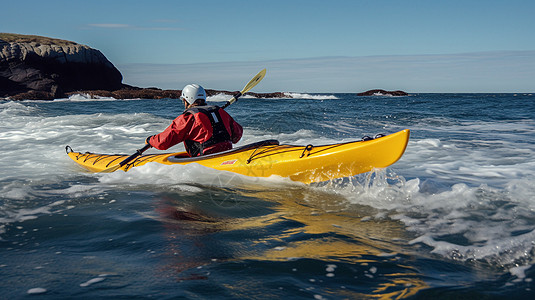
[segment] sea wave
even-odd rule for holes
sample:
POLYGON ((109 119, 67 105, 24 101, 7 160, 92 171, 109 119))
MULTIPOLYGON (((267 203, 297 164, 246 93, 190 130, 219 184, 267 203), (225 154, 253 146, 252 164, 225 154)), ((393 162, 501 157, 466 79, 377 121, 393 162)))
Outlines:
MULTIPOLYGON (((282 97, 275 97, 269 99, 297 99, 320 100, 327 100, 340 99, 336 96, 331 94, 312 94, 304 93, 288 92, 284 92, 282 97)), ((229 101, 233 97, 230 95, 221 93, 211 96, 207 96, 207 101, 218 102, 229 101)), ((253 95, 246 94, 240 97, 242 98, 253 99, 258 99, 253 95)), ((257 98, 260 99, 265 99, 263 98, 257 98)))
POLYGON ((76 93, 78 94, 73 94, 71 95, 67 98, 60 98, 52 100, 54 101, 61 101, 82 102, 89 102, 108 101, 114 101, 118 99, 111 97, 104 97, 96 95, 92 95, 87 93, 76 93))
POLYGON ((300 93, 288 92, 283 93, 289 97, 289 98, 300 99, 322 100, 327 100, 340 99, 334 95, 330 94, 314 94, 300 93))
MULTIPOLYGON (((229 101, 232 97, 232 95, 227 94, 223 93, 219 93, 211 96, 208 96, 206 100, 210 102, 224 102, 229 101)), ((256 99, 258 98, 252 95, 246 94, 239 97, 242 99, 256 99)))
POLYGON ((517 184, 501 189, 481 185, 472 187, 462 183, 448 187, 418 178, 407 180, 398 174, 391 168, 386 168, 348 178, 334 180, 316 185, 317 189, 334 193, 345 197, 348 203, 372 207, 367 216, 361 209, 361 221, 373 221, 390 220, 402 222, 407 230, 414 235, 406 241, 417 249, 423 245, 431 248, 431 253, 456 261, 469 261, 498 266, 506 269, 520 265, 530 265, 535 263, 531 254, 535 249, 532 242, 535 235, 535 229, 521 220, 530 220, 534 206, 528 198, 535 195, 535 190, 528 179, 516 180, 517 184))
POLYGON ((75 94, 71 95, 68 99, 72 101, 83 101, 108 100, 116 100, 115 98, 111 97, 103 97, 96 95, 92 95, 85 93, 81 93, 79 94, 75 94))
MULTIPOLYGON (((232 96, 227 94, 221 93, 210 96, 208 96, 206 100, 210 102, 224 102, 229 101, 232 97, 232 96)), ((241 97, 244 98, 249 97, 246 95, 244 96, 241 97)))

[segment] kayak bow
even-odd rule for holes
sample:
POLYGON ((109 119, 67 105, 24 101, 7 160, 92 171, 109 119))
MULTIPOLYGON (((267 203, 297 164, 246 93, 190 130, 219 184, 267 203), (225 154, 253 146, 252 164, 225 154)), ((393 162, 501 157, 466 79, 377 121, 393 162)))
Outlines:
MULTIPOLYGON (((228 171, 248 176, 259 177, 267 177, 276 175, 305 183, 320 182, 332 179, 352 176, 370 171, 376 168, 385 168, 399 160, 405 151, 409 139, 410 131, 406 129, 386 136, 380 136, 376 138, 344 143, 318 146, 309 145, 305 146, 281 145, 275 140, 271 140, 255 143, 219 153, 196 157, 189 157, 186 152, 141 155, 118 169, 125 171, 152 162, 168 165, 181 165, 196 163, 211 168, 223 171, 228 171)), ((67 152, 70 158, 86 169, 92 172, 101 172, 126 159, 129 155, 112 154, 114 155, 75 152, 67 145, 67 152)))

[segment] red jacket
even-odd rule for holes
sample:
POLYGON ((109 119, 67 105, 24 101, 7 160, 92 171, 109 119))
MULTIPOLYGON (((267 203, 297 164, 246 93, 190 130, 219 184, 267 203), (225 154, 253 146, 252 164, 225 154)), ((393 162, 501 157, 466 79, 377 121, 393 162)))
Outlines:
POLYGON ((148 141, 150 145, 160 150, 165 150, 181 142, 185 142, 186 150, 193 156, 218 152, 232 149, 232 143, 236 143, 241 139, 243 132, 242 126, 236 122, 226 111, 218 107, 209 107, 205 106, 199 108, 208 108, 215 109, 218 113, 225 128, 228 133, 230 140, 221 141, 213 145, 208 145, 202 152, 197 154, 194 149, 189 149, 188 145, 192 142, 197 143, 204 143, 208 141, 212 138, 213 128, 209 117, 204 113, 195 110, 195 106, 191 113, 187 110, 176 118, 164 131, 151 137, 148 141))

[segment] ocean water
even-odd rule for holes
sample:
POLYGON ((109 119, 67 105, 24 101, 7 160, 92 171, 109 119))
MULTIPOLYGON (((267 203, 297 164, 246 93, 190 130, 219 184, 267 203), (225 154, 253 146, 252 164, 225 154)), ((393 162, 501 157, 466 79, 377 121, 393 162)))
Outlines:
MULTIPOLYGON (((245 129, 241 145, 266 139, 277 139, 282 143, 315 145, 355 140, 380 133, 386 134, 409 128, 412 136, 403 158, 389 168, 309 186, 278 177, 260 179, 215 171, 195 165, 169 167, 150 163, 126 173, 94 174, 83 171, 64 154, 66 144, 78 151, 131 154, 143 145, 146 137, 163 130, 182 109, 178 100, 136 100, 88 99, 82 95, 54 101, 0 101, 0 299, 60 299, 73 298, 96 299, 420 299, 533 299, 535 292, 535 98, 534 94, 416 94, 405 97, 358 97, 353 94, 291 94, 295 98, 273 99, 243 98, 227 109, 245 129)), ((208 101, 221 105, 227 96, 214 96, 208 101)))

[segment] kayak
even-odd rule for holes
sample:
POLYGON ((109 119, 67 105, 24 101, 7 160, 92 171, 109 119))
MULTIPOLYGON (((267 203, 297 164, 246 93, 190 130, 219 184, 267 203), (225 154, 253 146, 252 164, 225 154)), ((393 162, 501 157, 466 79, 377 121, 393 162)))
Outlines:
MULTIPOLYGON (((196 157, 191 157, 185 152, 141 155, 118 169, 125 171, 149 163, 158 163, 166 165, 184 165, 194 163, 207 167, 223 171, 227 171, 254 177, 269 177, 274 175, 288 178, 305 184, 352 176, 370 171, 377 168, 386 168, 400 159, 404 152, 409 140, 410 130, 406 129, 401 131, 387 135, 377 135, 373 138, 367 137, 357 141, 326 145, 311 145, 301 146, 281 144, 276 140, 267 140, 239 147, 223 152, 196 157)), ((83 153, 74 151, 67 145, 66 149, 68 156, 84 168, 92 172, 102 172, 128 158, 128 154, 98 154, 87 152, 83 153)))

